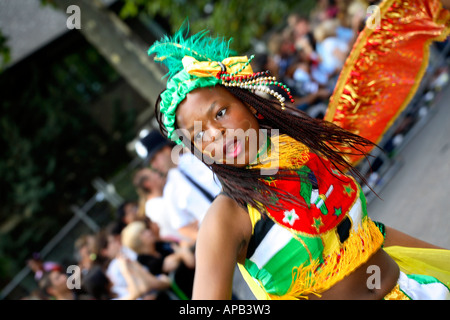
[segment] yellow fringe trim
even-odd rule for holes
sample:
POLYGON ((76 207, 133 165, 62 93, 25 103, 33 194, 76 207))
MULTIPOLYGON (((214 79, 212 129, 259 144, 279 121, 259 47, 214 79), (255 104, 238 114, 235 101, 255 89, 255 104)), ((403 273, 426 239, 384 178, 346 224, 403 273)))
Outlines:
POLYGON ((397 283, 396 285, 384 298, 384 300, 411 300, 408 296, 401 291, 399 286, 397 283))
POLYGON ((348 239, 343 243, 342 247, 331 254, 321 263, 317 260, 306 266, 301 266, 293 268, 292 273, 292 283, 290 288, 285 295, 279 296, 268 293, 269 299, 285 300, 308 299, 307 295, 312 294, 319 296, 334 285, 352 272, 359 266, 367 261, 382 245, 384 238, 382 234, 370 218, 366 218, 361 224, 357 231, 352 230, 348 239))
POLYGON ((270 137, 270 145, 268 145, 266 150, 260 156, 257 160, 259 162, 251 165, 250 168, 255 169, 263 169, 294 168, 299 168, 309 161, 309 148, 304 145, 295 139, 285 134, 270 137))

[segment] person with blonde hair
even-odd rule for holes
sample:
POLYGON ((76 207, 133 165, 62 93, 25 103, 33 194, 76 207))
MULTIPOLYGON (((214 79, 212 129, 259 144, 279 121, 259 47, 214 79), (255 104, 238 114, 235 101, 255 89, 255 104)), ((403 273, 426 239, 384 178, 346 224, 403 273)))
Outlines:
POLYGON ((147 268, 152 274, 157 275, 163 274, 171 276, 174 282, 172 287, 179 296, 181 291, 181 297, 191 297, 193 280, 195 268, 195 257, 188 243, 184 242, 179 243, 175 242, 160 241, 156 233, 152 230, 142 221, 134 221, 126 226, 121 232, 122 245, 134 251, 137 255, 137 261, 147 268))

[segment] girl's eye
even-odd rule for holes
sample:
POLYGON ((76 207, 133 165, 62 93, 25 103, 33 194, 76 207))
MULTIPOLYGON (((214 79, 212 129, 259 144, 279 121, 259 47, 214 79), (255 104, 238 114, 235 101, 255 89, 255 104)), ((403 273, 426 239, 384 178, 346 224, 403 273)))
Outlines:
POLYGON ((226 113, 226 108, 223 109, 222 109, 217 113, 216 117, 218 118, 223 117, 226 113))

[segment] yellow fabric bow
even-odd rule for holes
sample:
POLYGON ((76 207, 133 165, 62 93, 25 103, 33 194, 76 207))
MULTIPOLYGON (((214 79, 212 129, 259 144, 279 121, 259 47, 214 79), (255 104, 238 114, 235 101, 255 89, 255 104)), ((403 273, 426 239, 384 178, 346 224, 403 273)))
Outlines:
MULTIPOLYGON (((192 75, 199 77, 216 77, 218 73, 222 70, 220 63, 216 61, 199 61, 194 58, 190 56, 185 56, 182 60, 183 66, 186 72, 192 75)), ((226 73, 233 74, 237 72, 243 67, 245 67, 236 76, 250 75, 254 73, 249 63, 247 56, 238 56, 236 57, 230 57, 225 59, 221 62, 226 68, 226 73)))

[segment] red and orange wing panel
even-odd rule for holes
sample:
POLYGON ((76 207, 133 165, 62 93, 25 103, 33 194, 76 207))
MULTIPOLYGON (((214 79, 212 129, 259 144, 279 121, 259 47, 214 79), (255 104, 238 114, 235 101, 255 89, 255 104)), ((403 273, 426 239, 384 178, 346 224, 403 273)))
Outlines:
MULTIPOLYGON (((428 64, 430 46, 433 41, 444 41, 450 32, 450 11, 444 9, 440 1, 434 0, 384 0, 379 7, 380 20, 378 28, 370 28, 368 24, 359 35, 350 53, 340 74, 337 84, 331 97, 325 119, 347 130, 364 137, 378 144, 385 133, 411 101, 420 83, 428 64)), ((356 156, 349 156, 350 161, 356 165, 362 157, 356 156)))

